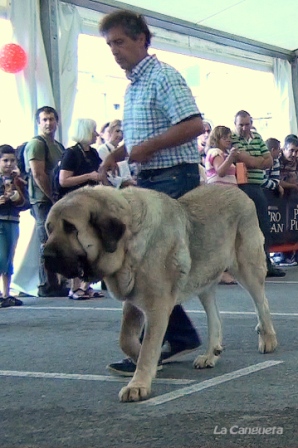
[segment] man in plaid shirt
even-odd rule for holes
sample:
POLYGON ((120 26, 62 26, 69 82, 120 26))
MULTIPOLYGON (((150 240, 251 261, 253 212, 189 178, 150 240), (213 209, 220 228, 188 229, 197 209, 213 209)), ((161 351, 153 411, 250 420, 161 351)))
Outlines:
MULTIPOLYGON (((143 17, 130 11, 117 11, 104 17, 99 28, 100 34, 104 36, 119 66, 125 71, 130 83, 125 94, 123 128, 125 146, 120 147, 107 158, 101 168, 103 182, 109 169, 114 169, 116 162, 121 161, 128 155, 129 161, 138 164, 137 186, 165 193, 176 199, 199 185, 200 181, 198 165, 199 159, 197 144, 197 137, 204 132, 201 116, 193 96, 183 77, 172 67, 160 61, 153 55, 147 54, 151 39, 151 33, 143 17)), ((165 343, 162 349, 161 361, 164 363, 173 361, 180 356, 198 348, 200 344, 199 336, 182 307, 179 305, 174 307, 165 336, 165 343)), ((127 376, 132 376, 135 370, 135 365, 131 359, 125 359, 120 362, 111 364, 107 367, 113 372, 127 376)))

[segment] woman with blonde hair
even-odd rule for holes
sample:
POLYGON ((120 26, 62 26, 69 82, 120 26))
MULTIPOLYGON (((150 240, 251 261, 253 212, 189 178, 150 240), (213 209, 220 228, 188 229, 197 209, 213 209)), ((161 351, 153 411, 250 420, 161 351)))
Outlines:
MULTIPOLYGON (((116 150, 123 138, 122 123, 120 119, 116 119, 107 124, 103 126, 104 131, 100 134, 102 139, 104 140, 104 143, 100 145, 97 149, 100 158, 104 161, 108 155, 112 152, 116 150)), ((132 178, 131 172, 131 168, 126 160, 118 162, 119 176, 109 176, 109 181, 113 186, 122 188, 131 185, 136 185, 132 178)))
MULTIPOLYGON (((88 185, 93 186, 99 184, 99 175, 98 170, 102 161, 97 152, 91 145, 94 144, 98 136, 96 128, 96 122, 91 119, 79 118, 74 121, 71 127, 70 135, 72 140, 76 142, 75 145, 66 149, 61 162, 59 177, 59 182, 62 188, 63 194, 88 185)), ((92 297, 103 297, 104 295, 93 290, 88 283, 81 282, 80 278, 76 278, 71 280, 71 288, 69 294, 69 298, 75 300, 83 300, 92 297)))
POLYGON ((121 120, 117 119, 105 124, 102 128, 104 130, 100 134, 101 138, 103 142, 97 149, 99 156, 103 161, 110 153, 116 149, 123 138, 122 124, 121 120))

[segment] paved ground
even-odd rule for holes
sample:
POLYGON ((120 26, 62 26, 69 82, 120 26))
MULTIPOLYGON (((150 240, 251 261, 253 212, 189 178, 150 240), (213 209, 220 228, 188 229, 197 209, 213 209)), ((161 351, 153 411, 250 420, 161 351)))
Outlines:
MULTIPOLYGON (((107 363, 122 358, 117 342, 121 313, 121 304, 109 298, 82 302, 73 302, 68 299, 49 299, 25 298, 25 307, 2 309, 0 313, 1 344, 0 349, 0 447, 57 448, 64 447, 147 448, 222 447, 267 447, 290 448, 298 446, 298 387, 298 359, 297 354, 298 332, 298 268, 288 268, 285 279, 267 282, 267 292, 280 346, 274 354, 262 355, 257 352, 257 336, 254 330, 256 320, 251 300, 239 286, 219 286, 218 291, 219 306, 222 312, 225 351, 215 369, 197 371, 192 368, 192 356, 187 355, 182 362, 165 366, 154 382, 152 398, 146 402, 126 404, 118 403, 118 391, 128 380, 110 376, 105 367, 107 363)), ((206 315, 195 299, 185 305, 206 343, 206 315)))

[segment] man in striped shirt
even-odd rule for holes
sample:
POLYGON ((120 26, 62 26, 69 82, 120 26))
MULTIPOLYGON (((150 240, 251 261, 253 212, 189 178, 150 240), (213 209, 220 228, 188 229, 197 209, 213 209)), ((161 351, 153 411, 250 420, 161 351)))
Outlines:
POLYGON ((232 146, 240 150, 237 161, 245 163, 247 170, 248 182, 238 186, 254 201, 259 221, 259 225, 264 235, 265 241, 264 249, 265 249, 267 264, 267 277, 283 277, 285 272, 275 267, 272 263, 269 256, 270 236, 270 225, 267 202, 262 186, 264 179, 264 170, 272 168, 273 160, 271 154, 261 136, 252 129, 252 118, 248 112, 241 110, 235 115, 235 132, 232 136, 232 146))

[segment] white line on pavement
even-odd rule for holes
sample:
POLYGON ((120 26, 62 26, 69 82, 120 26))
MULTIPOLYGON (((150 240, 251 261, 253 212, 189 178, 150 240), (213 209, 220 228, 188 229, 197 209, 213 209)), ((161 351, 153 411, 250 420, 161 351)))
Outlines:
MULTIPOLYGON (((39 378, 46 379, 78 380, 91 381, 114 382, 127 382, 129 378, 125 377, 120 377, 104 375, 80 374, 53 373, 45 372, 16 371, 10 370, 0 370, 0 376, 11 377, 39 378)), ((176 385, 191 384, 195 382, 195 380, 181 379, 161 379, 155 378, 153 381, 160 384, 171 384, 176 385)))
MULTIPOLYGON (((122 308, 112 307, 83 307, 77 306, 79 307, 55 306, 28 306, 27 305, 20 307, 13 307, 9 309, 14 310, 20 311, 25 310, 64 310, 85 311, 103 311, 122 312, 122 308)), ((225 315, 250 315, 254 316, 257 314, 253 311, 220 311, 220 314, 225 315)), ((272 316, 291 317, 297 317, 298 313, 285 313, 272 312, 270 313, 272 316)), ((187 313, 200 314, 205 314, 205 310, 192 310, 186 309, 187 313)))
POLYGON ((152 406, 160 405, 178 398, 198 392, 206 389, 250 374, 273 366, 283 363, 283 361, 266 361, 241 369, 198 383, 185 387, 181 389, 155 397, 139 403, 140 404, 152 406))

